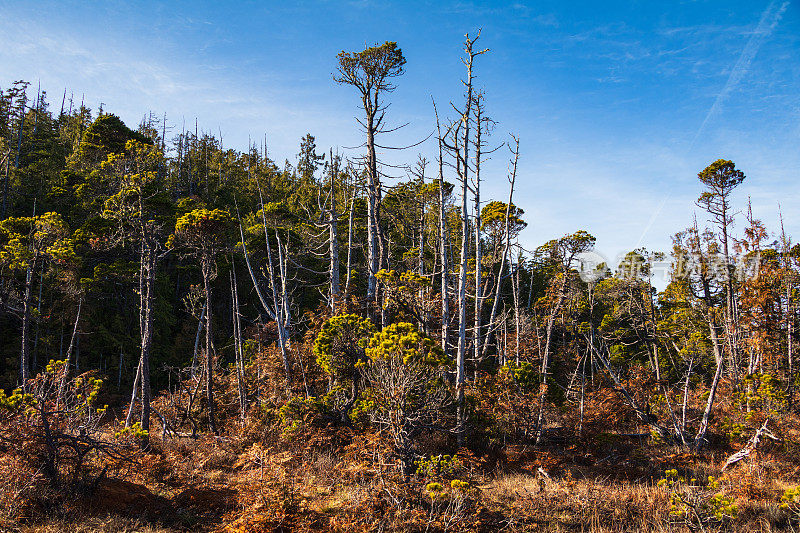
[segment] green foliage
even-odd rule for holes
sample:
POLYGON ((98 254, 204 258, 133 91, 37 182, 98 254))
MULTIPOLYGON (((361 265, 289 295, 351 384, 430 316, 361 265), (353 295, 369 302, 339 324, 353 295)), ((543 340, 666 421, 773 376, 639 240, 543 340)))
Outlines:
POLYGON ((325 154, 319 155, 316 152, 316 145, 314 136, 309 133, 301 139, 300 152, 298 155, 298 163, 297 168, 298 172, 303 179, 307 181, 311 181, 317 168, 321 165, 325 158, 325 154))
POLYGON ((365 353, 372 361, 396 359, 407 365, 418 363, 432 367, 446 367, 452 363, 446 358, 440 346, 431 339, 423 335, 415 325, 403 321, 386 327, 371 338, 365 353))
MULTIPOLYGON (((494 234, 504 233, 505 227, 507 204, 501 201, 489 201, 481 210, 481 229, 494 234)), ((512 203, 509 212, 509 232, 512 237, 516 235, 528 225, 521 217, 525 211, 512 203)))
POLYGON ((403 74, 406 61, 401 50, 396 43, 387 41, 383 44, 365 48, 362 52, 341 52, 337 55, 338 67, 338 75, 333 78, 339 83, 353 85, 363 93, 368 94, 372 91, 391 90, 392 88, 388 80, 403 74))
POLYGON ((127 427, 124 427, 114 433, 114 438, 119 441, 127 441, 140 442, 147 441, 149 437, 149 432, 142 429, 140 422, 136 422, 127 427))
POLYGON ((231 228, 232 220, 228 212, 220 209, 211 210, 204 208, 200 208, 191 211, 178 218, 175 225, 175 233, 168 238, 167 247, 173 247, 182 243, 187 246, 203 248, 223 244, 226 232, 231 228))
POLYGON ((464 464, 457 456, 445 455, 423 457, 415 462, 417 475, 423 476, 428 479, 454 479, 454 477, 463 473, 464 464))
POLYGON ((366 363, 365 348, 370 337, 376 331, 371 321, 354 314, 334 315, 325 321, 313 344, 312 352, 316 358, 317 363, 332 380, 330 389, 324 398, 325 404, 331 409, 340 413, 340 418, 346 421, 348 416, 353 420, 358 419, 367 405, 363 400, 358 404, 361 378, 360 370, 366 363), (358 412, 354 414, 349 412, 355 404, 358 412))
POLYGON ((425 491, 432 500, 442 497, 444 489, 443 485, 438 482, 431 482, 426 485, 425 491))
POLYGON ((432 285, 430 278, 421 275, 413 270, 402 271, 381 269, 376 273, 376 277, 383 287, 384 295, 384 312, 389 319, 394 322, 407 321, 415 321, 419 323, 423 323, 428 320, 431 312, 435 306, 435 302, 430 296, 430 289, 432 285))
POLYGON ((785 489, 781 497, 780 503, 780 507, 790 513, 795 520, 800 520, 800 486, 796 486, 796 487, 785 489))
POLYGON ((735 168, 735 163, 729 160, 718 159, 698 174, 698 178, 706 186, 708 190, 702 193, 698 200, 698 204, 703 207, 711 214, 719 217, 723 216, 723 205, 726 210, 731 208, 727 205, 727 199, 732 190, 738 186, 745 178, 744 173, 740 170, 735 168))
POLYGON ((444 355, 440 347, 409 323, 397 323, 385 327, 371 338, 365 354, 371 359, 362 372, 371 389, 370 419, 379 426, 387 430, 394 442, 395 450, 399 455, 407 474, 411 471, 415 438, 424 428, 436 426, 446 421, 446 409, 451 399, 449 384, 445 380, 444 372, 451 362, 444 355))
POLYGON ((354 380, 358 365, 363 365, 365 355, 365 348, 369 339, 375 332, 375 327, 368 318, 362 318, 354 314, 344 314, 333 316, 326 320, 315 340, 312 350, 318 364, 326 373, 337 379, 354 380))
POLYGON ((164 166, 164 156, 156 146, 131 139, 126 144, 124 153, 112 154, 102 163, 101 168, 112 176, 114 181, 113 194, 105 200, 102 215, 105 219, 114 221, 124 228, 133 225, 140 238, 144 238, 144 233, 155 231, 149 227, 155 226, 156 219, 172 213, 171 204, 159 178, 159 170, 164 166))
POLYGON ((746 424, 740 422, 736 422, 729 417, 726 417, 722 420, 721 427, 729 441, 741 438, 747 428, 746 424))
POLYGON ((0 388, 0 442, 13 443, 10 448, 5 448, 4 452, 25 464, 34 471, 41 472, 53 487, 86 483, 95 483, 115 461, 123 457, 122 450, 117 444, 103 440, 100 430, 100 421, 108 406, 99 408, 96 405, 103 383, 93 372, 87 372, 71 379, 65 378, 65 361, 50 360, 44 370, 28 382, 29 393, 25 394, 16 389, 9 397, 0 388), (109 460, 104 469, 103 460, 109 460))
POLYGON ((69 229, 60 214, 53 212, 49 212, 35 217, 26 217, 10 218, 0 221, 0 245, 0 263, 5 264, 15 270, 24 270, 35 264, 40 258, 47 258, 59 263, 64 263, 75 258, 74 252, 69 235, 69 229))
POLYGON ((370 388, 366 388, 360 392, 350 411, 349 416, 350 421, 365 426, 369 421, 370 414, 375 411, 376 408, 374 390, 370 388))
POLYGON ((102 379, 95 378, 91 376, 85 378, 82 376, 78 376, 73 383, 75 388, 76 398, 79 402, 87 407, 93 406, 98 396, 103 383, 102 379))
POLYGON ((134 140, 140 143, 152 144, 152 141, 145 136, 128 128, 118 116, 111 114, 104 114, 99 116, 86 130, 78 147, 70 159, 70 165, 86 168, 99 164, 111 154, 119 154, 124 152, 128 140, 134 140))
POLYGON ((547 265, 547 269, 553 274, 559 271, 566 271, 573 267, 577 257, 581 254, 592 250, 596 241, 596 238, 584 230, 580 230, 572 234, 568 234, 558 239, 553 239, 542 245, 535 250, 535 259, 547 265))
MULTIPOLYGON (((376 273, 376 278, 383 283, 391 285, 397 290, 415 297, 418 290, 430 287, 432 283, 429 277, 422 276, 416 272, 409 270, 398 272, 395 270, 388 270, 382 269, 376 273)), ((419 249, 413 249, 409 253, 416 255, 419 249)))
POLYGON ((787 405, 786 387, 779 381, 770 374, 764 373, 755 373, 746 376, 742 381, 740 392, 735 393, 735 399, 741 409, 749 406, 750 410, 755 409, 759 409, 773 415, 785 410, 787 405))
POLYGON ((29 407, 35 404, 35 400, 31 394, 22 393, 22 389, 18 388, 13 390, 11 395, 7 396, 4 390, 0 388, 0 409, 12 412, 18 411, 26 407, 29 407))
POLYGON ((677 469, 667 469, 664 477, 658 482, 658 486, 663 488, 667 493, 670 501, 670 522, 686 526, 693 530, 700 529, 704 530, 710 526, 716 526, 724 524, 735 518, 738 513, 738 508, 733 497, 726 497, 720 489, 720 482, 712 476, 708 476, 707 481, 700 484, 695 478, 688 481, 677 473, 677 469))
POLYGON ((324 407, 320 399, 313 397, 304 398, 300 397, 293 397, 278 409, 278 415, 283 428, 282 433, 286 438, 304 429, 307 429, 310 425, 319 420, 320 415, 324 412, 324 407))
POLYGON ((498 374, 500 378, 510 377, 516 385, 526 390, 533 390, 539 387, 540 381, 540 374, 537 368, 531 362, 523 361, 518 364, 514 362, 509 362, 498 370, 498 374))

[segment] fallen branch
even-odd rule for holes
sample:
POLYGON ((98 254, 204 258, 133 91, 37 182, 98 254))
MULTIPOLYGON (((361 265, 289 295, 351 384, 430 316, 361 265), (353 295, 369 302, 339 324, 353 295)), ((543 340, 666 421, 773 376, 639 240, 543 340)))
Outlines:
POLYGON ((746 458, 754 451, 761 441, 762 437, 768 438, 774 441, 777 441, 781 440, 777 437, 766 428, 770 418, 767 418, 762 425, 751 438, 747 443, 743 449, 729 457, 722 469, 724 472, 726 468, 739 462, 746 458))

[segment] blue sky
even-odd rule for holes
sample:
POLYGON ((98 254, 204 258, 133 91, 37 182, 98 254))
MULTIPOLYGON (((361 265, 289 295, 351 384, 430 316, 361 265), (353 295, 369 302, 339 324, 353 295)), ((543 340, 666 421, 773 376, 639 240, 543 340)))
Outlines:
MULTIPOLYGON (((649 2, 387 2, 366 0, 349 2, 0 2, 0 88, 17 79, 40 81, 57 107, 64 87, 95 110, 100 102, 134 127, 146 112, 166 113, 175 133, 184 122, 221 135, 226 145, 244 149, 249 138, 267 137, 272 158, 294 160, 301 135, 311 131, 321 148, 358 145, 356 94, 332 81, 336 53, 387 40, 398 41, 408 61, 388 114, 393 123, 410 125, 383 142, 401 145, 426 137, 434 127, 431 96, 445 109, 448 101, 459 101, 463 71, 460 58, 464 33, 483 29, 481 44, 491 49, 477 63, 478 84, 485 90, 488 113, 499 123, 493 137, 500 144, 511 132, 521 137, 521 155, 516 203, 525 209, 528 226, 521 239, 529 247, 582 228, 598 237, 597 250, 610 259, 636 246, 669 251, 671 234, 690 224, 700 186, 695 174, 717 158, 732 159, 749 176, 733 198, 743 208, 750 195, 756 215, 778 231, 777 205, 782 204, 787 230, 800 240, 800 193, 796 184, 800 164, 800 8, 797 0, 649 2)), ((506 154, 499 150, 486 171, 485 197, 506 199, 506 154)), ((432 158, 435 149, 431 140, 416 150, 386 156, 412 162, 420 150, 432 158)))

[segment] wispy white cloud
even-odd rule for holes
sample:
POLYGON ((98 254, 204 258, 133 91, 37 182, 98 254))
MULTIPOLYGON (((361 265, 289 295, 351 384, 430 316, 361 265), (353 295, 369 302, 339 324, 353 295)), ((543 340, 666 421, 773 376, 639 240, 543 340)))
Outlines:
POLYGON ((749 38, 747 43, 730 73, 725 85, 716 98, 697 131, 690 145, 690 150, 705 129, 709 121, 720 109, 724 101, 736 88, 749 71, 752 62, 762 44, 771 34, 780 21, 790 2, 786 1, 772 0, 764 11, 756 28, 749 38))
MULTIPOLYGON (((598 237, 598 249, 609 258, 640 245, 668 251, 670 234, 688 224, 700 188, 695 176, 712 155, 733 159, 749 174, 741 193, 753 192, 754 208, 769 210, 780 195, 789 231, 800 227, 790 214, 800 211, 800 199, 792 192, 800 161, 791 148, 800 134, 800 103, 791 89, 798 78, 797 43, 781 29, 797 23, 777 0, 763 13, 743 52, 741 36, 755 25, 742 25, 743 17, 708 17, 714 24, 695 24, 676 7, 652 7, 665 18, 632 15, 613 3, 582 19, 583 9, 565 3, 544 14, 536 4, 508 6, 478 2, 424 2, 425 18, 418 6, 366 0, 344 8, 333 2, 304 3, 300 12, 280 10, 275 2, 243 14, 221 15, 225 8, 209 2, 187 8, 179 4, 155 3, 151 12, 116 1, 104 16, 115 26, 77 32, 76 26, 42 18, 31 8, 22 20, 0 19, 0 84, 7 85, 11 76, 37 81, 60 96, 63 85, 84 93, 93 109, 100 101, 133 126, 148 109, 165 113, 178 130, 183 122, 216 133, 220 127, 226 146, 243 148, 249 136, 260 140, 267 131, 271 155, 294 159, 300 137, 308 131, 317 136, 317 146, 355 146, 362 140, 354 119, 358 99, 348 87, 338 87, 329 79, 336 51, 387 38, 400 42, 409 59, 407 72, 392 97, 391 120, 413 124, 396 135, 404 138, 388 144, 406 145, 425 137, 431 126, 430 92, 443 107, 449 98, 460 99, 460 41, 465 31, 484 26, 484 42, 494 50, 480 59, 480 82, 487 90, 490 113, 500 122, 495 138, 503 141, 505 130, 520 134, 523 146, 517 203, 526 210, 525 246, 531 248, 565 233, 584 228, 598 237), (704 130, 691 154, 684 150, 702 117, 704 130), (730 73, 722 68, 732 56, 740 58, 730 73), (709 112, 707 94, 721 102, 709 112), (726 121, 715 121, 724 105, 726 121), (729 79, 720 93, 720 75, 729 79), (663 25, 677 21, 684 25, 670 28, 663 25), (760 76, 746 75, 758 67, 760 76), (780 169, 769 161, 783 160, 780 169)), ((505 152, 486 166, 485 198, 504 198, 507 192, 505 152)), ((415 152, 393 153, 392 162, 411 161, 415 152)), ((728 12, 733 9, 720 1, 714 10, 728 12)), ((430 156, 436 152, 432 145, 420 148, 430 156)))
POLYGON ((133 127, 148 110, 167 114, 171 123, 193 122, 197 116, 201 128, 215 132, 221 128, 227 141, 243 149, 249 133, 258 138, 268 131, 274 153, 293 157, 300 137, 314 125, 319 139, 333 140, 334 132, 345 131, 350 112, 339 114, 321 110, 319 101, 300 103, 300 91, 292 90, 290 84, 277 82, 266 73, 253 72, 251 68, 214 62, 192 63, 151 56, 145 50, 127 47, 123 43, 105 40, 102 31, 95 35, 72 34, 64 28, 35 21, 0 19, 0 39, 4 44, 0 49, 0 86, 14 81, 4 76, 43 82, 42 87, 60 93, 63 86, 67 88, 67 98, 73 89, 79 102, 85 94, 87 105, 95 109, 102 103, 104 108, 118 114, 133 127))

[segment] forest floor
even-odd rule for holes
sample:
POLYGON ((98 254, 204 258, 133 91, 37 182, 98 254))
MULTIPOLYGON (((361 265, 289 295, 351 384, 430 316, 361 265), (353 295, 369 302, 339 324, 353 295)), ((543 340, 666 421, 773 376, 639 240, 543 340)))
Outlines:
POLYGON ((154 435, 150 452, 139 455, 127 471, 105 477, 90 495, 77 493, 56 502, 43 496, 17 508, 13 518, 0 518, 0 531, 39 532, 295 531, 606 531, 796 531, 798 514, 781 505, 781 494, 800 483, 800 458, 787 455, 782 447, 765 445, 755 455, 720 473, 730 450, 709 451, 700 456, 642 438, 605 434, 588 441, 545 446, 506 446, 478 453, 462 450, 455 459, 421 475, 399 476, 395 464, 383 462, 380 441, 375 435, 356 434, 334 444, 327 435, 303 434, 288 445, 267 449, 261 444, 225 437, 161 440, 154 435), (712 493, 722 492, 737 509, 714 517, 721 507, 707 507, 712 493), (687 481, 679 487, 661 481, 669 469, 676 469, 687 481), (674 513, 675 494, 698 507, 683 514, 674 513), (720 490, 705 490, 707 476, 718 477, 720 490))

